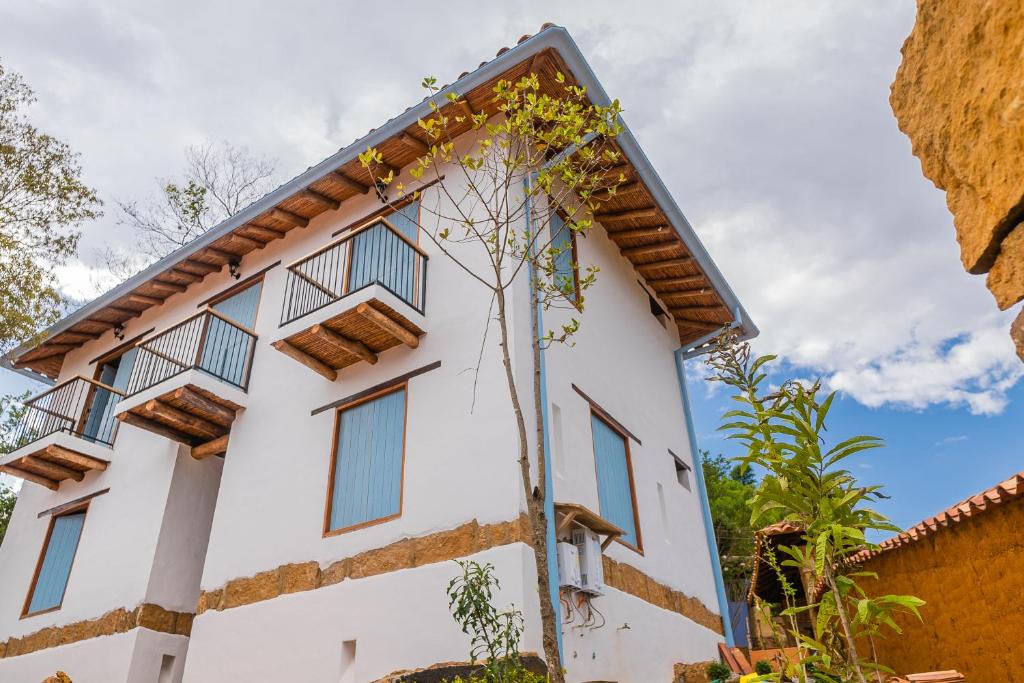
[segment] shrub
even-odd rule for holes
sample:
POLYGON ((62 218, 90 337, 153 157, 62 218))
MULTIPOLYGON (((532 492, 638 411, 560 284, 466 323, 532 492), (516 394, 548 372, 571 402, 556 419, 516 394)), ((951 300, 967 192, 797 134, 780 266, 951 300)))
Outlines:
POLYGON ((711 662, 707 667, 705 671, 709 679, 713 681, 724 681, 729 679, 732 673, 731 669, 723 664, 718 662, 711 662))
POLYGON ((761 660, 755 664, 754 669, 756 674, 763 675, 767 675, 773 673, 772 665, 767 661, 761 660))

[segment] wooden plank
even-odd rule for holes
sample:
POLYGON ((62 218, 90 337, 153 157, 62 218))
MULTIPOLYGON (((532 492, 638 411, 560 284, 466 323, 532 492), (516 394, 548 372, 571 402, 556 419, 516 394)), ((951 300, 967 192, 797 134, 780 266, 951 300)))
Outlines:
POLYGON ((674 267, 686 265, 692 262, 692 256, 688 255, 683 257, 640 264, 635 264, 634 267, 639 271, 649 270, 653 269, 674 267))
POLYGON ((642 182, 637 181, 623 183, 617 186, 614 195, 607 189, 596 192, 592 195, 595 199, 602 200, 607 200, 613 197, 617 197, 634 193, 644 189, 642 182))
POLYGON ((680 245, 676 240, 647 245, 624 248, 621 251, 622 255, 630 259, 639 258, 663 253, 667 251, 672 251, 678 249, 680 245))
POLYGON ((192 447, 191 452, 191 456, 196 459, 200 460, 210 456, 226 453, 230 435, 226 434, 217 438, 192 447))
POLYGON ((242 227, 252 234, 258 235, 256 236, 270 240, 279 239, 285 237, 287 233, 266 227, 249 223, 242 227))
POLYGON ((169 272, 177 277, 184 279, 191 283, 200 282, 203 278, 203 276, 184 270, 181 268, 174 268, 169 272))
POLYGON ((370 350, 366 345, 359 341, 345 337, 317 323, 310 329, 310 333, 325 342, 346 352, 356 356, 371 364, 376 364, 378 360, 377 354, 370 350))
POLYGON ((335 181, 359 193, 364 194, 368 193, 370 189, 370 186, 353 179, 339 171, 335 171, 331 177, 335 181))
POLYGON ((697 284, 705 283, 705 276, 702 274, 697 274, 681 277, 673 277, 657 279, 648 279, 647 282, 650 286, 656 289, 663 287, 682 286, 687 286, 697 284))
POLYGON ((57 445, 52 444, 44 450, 44 457, 56 459, 66 465, 70 464, 88 469, 101 471, 106 470, 109 464, 107 461, 96 458, 75 452, 57 445))
MULTIPOLYGON (((136 318, 141 316, 142 312, 137 310, 128 308, 113 306, 107 306, 106 308, 119 314, 123 315, 127 315, 129 319, 136 318)), ((130 294, 128 298, 130 299, 130 294)))
POLYGON ((341 204, 340 201, 331 198, 318 192, 308 189, 297 192, 297 197, 303 199, 316 203, 327 210, 338 210, 341 204))
POLYGON ((150 306, 159 305, 163 303, 164 299, 134 292, 127 294, 126 298, 130 301, 143 304, 150 306))
POLYGON ((427 144, 408 133, 404 132, 401 132, 398 137, 399 141, 418 155, 425 155, 430 149, 427 144))
POLYGON ((78 507, 84 503, 109 492, 109 487, 86 495, 51 508, 38 513, 37 518, 42 518, 46 516, 57 516, 68 510, 78 507))
POLYGON ((18 478, 41 485, 49 489, 55 491, 60 487, 58 482, 36 474, 8 465, 0 465, 0 471, 18 478))
POLYGON ((387 316, 366 303, 361 303, 356 307, 355 312, 370 322, 376 325, 385 331, 390 333, 411 348, 418 348, 418 337, 387 316))
POLYGON ((333 383, 337 378, 337 371, 333 368, 296 347, 285 340, 281 340, 271 343, 274 348, 309 368, 321 375, 333 383))
MULTIPOLYGON (((264 247, 265 243, 259 241, 251 238, 246 237, 237 233, 232 233, 229 238, 239 243, 253 249, 260 249, 264 247)), ((236 261, 240 257, 235 257, 236 261)))
POLYGON ((304 217, 289 211, 274 206, 268 213, 270 217, 290 224, 299 227, 307 227, 310 221, 304 217))
POLYGON ((208 274, 218 272, 223 269, 223 264, 219 265, 211 264, 206 262, 195 260, 187 260, 182 264, 199 271, 208 274))
POLYGON ((186 386, 179 388, 172 393, 173 400, 186 404, 196 412, 205 414, 208 419, 225 427, 229 427, 235 418, 235 411, 212 400, 186 386))
POLYGON ((661 226, 619 230, 607 233, 612 240, 657 237, 665 236, 666 237, 675 235, 669 226, 661 226))
POLYGON ((628 210, 624 211, 595 214, 594 219, 600 222, 613 222, 617 221, 642 219, 658 217, 660 214, 660 210, 657 206, 645 208, 628 210))
POLYGON ((155 279, 148 282, 147 284, 157 289, 161 289, 167 291, 177 293, 184 293, 187 289, 187 285, 155 279))
POLYGON ((69 478, 80 482, 84 477, 84 473, 76 470, 29 455, 20 459, 22 464, 41 470, 44 474, 50 478, 58 481, 69 478))
POLYGON ((151 420, 130 412, 127 412, 118 414, 117 419, 128 424, 165 437, 171 440, 185 444, 191 447, 196 443, 197 439, 191 435, 179 432, 161 423, 151 420))
POLYGON ((226 263, 240 258, 238 255, 213 247, 206 247, 202 253, 224 260, 226 263))
POLYGON ((660 293, 659 296, 666 301, 671 301, 683 297, 689 297, 714 294, 714 290, 709 287, 700 287, 702 288, 697 288, 660 293))
POLYGON ((75 343, 83 343, 97 339, 101 334, 75 331, 74 331, 68 330, 54 337, 66 342, 75 343))
POLYGON ((210 438, 215 438, 223 434, 224 427, 199 416, 189 413, 157 399, 153 399, 144 404, 143 410, 155 417, 159 417, 172 424, 172 428, 185 433, 197 432, 210 438))

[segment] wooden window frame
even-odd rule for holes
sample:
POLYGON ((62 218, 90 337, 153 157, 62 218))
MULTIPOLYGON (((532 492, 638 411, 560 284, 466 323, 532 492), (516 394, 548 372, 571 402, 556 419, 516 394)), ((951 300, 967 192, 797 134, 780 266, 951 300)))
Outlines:
MULTIPOLYGON (((630 490, 630 496, 633 514, 633 518, 636 535, 636 546, 624 540, 619 536, 614 539, 618 543, 642 556, 644 553, 642 536, 630 445, 630 435, 626 432, 612 419, 601 411, 595 410, 592 405, 589 412, 592 419, 595 417, 622 438, 624 444, 627 472, 630 490)), ((596 442, 591 424, 592 447, 594 456, 595 485, 598 481, 596 442)), ((600 514, 600 499, 598 495, 598 509, 600 514)), ((614 524, 611 520, 602 517, 605 521, 614 524)))
POLYGON ((57 514, 52 514, 49 521, 47 531, 37 561, 29 589, 24 601, 20 619, 29 618, 58 611, 62 608, 67 589, 77 556, 88 515, 89 504, 91 497, 78 505, 62 510, 57 514), (86 513, 82 523, 82 529, 78 537, 69 569, 68 579, 65 583, 60 602, 57 606, 34 612, 28 612, 34 594, 47 550, 52 537, 52 533, 57 519, 81 512, 86 513))
POLYGON ((332 441, 327 492, 323 521, 323 539, 392 521, 402 516, 404 507, 404 486, 407 443, 408 401, 409 394, 408 381, 404 381, 398 384, 392 385, 348 403, 336 409, 334 419, 334 431, 332 441), (330 523, 335 485, 335 476, 338 454, 338 444, 341 428, 341 417, 344 412, 386 395, 404 390, 402 449, 402 461, 400 473, 399 504, 397 512, 377 519, 369 520, 337 529, 330 529, 330 523))

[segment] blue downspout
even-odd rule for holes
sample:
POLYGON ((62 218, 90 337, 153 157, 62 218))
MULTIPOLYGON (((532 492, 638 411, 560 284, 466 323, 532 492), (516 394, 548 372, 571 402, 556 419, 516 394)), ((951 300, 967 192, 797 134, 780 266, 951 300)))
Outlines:
POLYGON ((726 645, 731 647, 735 645, 731 622, 730 613, 719 556, 700 455, 697 444, 686 381, 682 347, 674 353, 678 381, 681 394, 690 450, 693 458, 695 479, 698 487, 706 538, 711 561, 717 596, 725 634, 726 645))
MULTIPOLYGON (((545 514, 547 522, 547 552, 549 589, 555 617, 555 627, 560 661, 564 662, 564 654, 561 621, 561 612, 557 563, 552 471, 548 407, 548 399, 545 352, 542 345, 539 354, 541 406, 541 417, 544 440, 545 472, 545 514)), ((531 228, 530 177, 523 181, 526 188, 526 218, 528 232, 531 228)), ((543 332, 542 302, 538 301, 535 312, 538 331, 543 332)), ((529 264, 528 276, 532 279, 535 275, 532 258, 529 264)))

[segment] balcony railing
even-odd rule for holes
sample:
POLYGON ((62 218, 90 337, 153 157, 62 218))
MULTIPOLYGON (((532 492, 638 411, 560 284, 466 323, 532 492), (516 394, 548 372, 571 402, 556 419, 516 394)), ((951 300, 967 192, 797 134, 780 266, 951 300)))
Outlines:
POLYGON ((425 293, 427 256, 420 248, 385 219, 379 219, 351 232, 343 238, 290 265, 286 281, 281 324, 286 324, 336 302, 353 293, 373 284, 381 286, 422 314, 425 293))
POLYGON ((13 441, 14 448, 20 448, 51 434, 63 432, 106 446, 112 445, 118 424, 114 417, 114 408, 124 395, 122 391, 91 379, 77 377, 56 386, 26 402, 24 414, 18 424, 13 441))
POLYGON ((126 393, 131 396, 188 370, 200 370, 246 391, 257 337, 252 331, 239 325, 213 309, 202 312, 139 344, 138 353, 129 379, 126 393))

